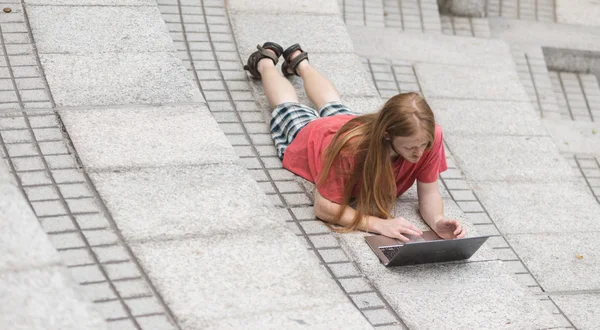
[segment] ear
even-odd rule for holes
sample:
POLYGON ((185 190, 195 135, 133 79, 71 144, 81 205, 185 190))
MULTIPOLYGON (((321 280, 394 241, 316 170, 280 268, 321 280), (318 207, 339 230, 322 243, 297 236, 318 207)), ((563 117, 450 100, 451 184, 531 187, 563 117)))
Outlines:
POLYGON ((384 132, 383 136, 385 140, 390 141, 392 140, 390 138, 388 132, 384 132))

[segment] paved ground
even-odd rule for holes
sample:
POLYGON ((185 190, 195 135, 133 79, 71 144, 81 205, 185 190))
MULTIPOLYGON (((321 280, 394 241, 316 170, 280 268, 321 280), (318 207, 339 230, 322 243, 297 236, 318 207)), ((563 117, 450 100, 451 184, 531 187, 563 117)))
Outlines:
MULTIPOLYGON (((489 1, 478 17, 459 17, 430 0, 293 2, 189 0, 86 0, 5 0, 0 22, 1 41, 0 144, 6 167, 0 167, 1 215, 9 219, 0 248, 6 256, 0 266, 4 304, 0 311, 0 325, 24 329, 107 328, 120 329, 275 328, 593 328, 598 324, 600 260, 596 257, 600 208, 600 147, 599 30, 592 15, 600 9, 591 1, 568 7, 561 1, 489 1), (387 98, 399 92, 418 91, 429 100, 444 131, 449 168, 439 180, 448 215, 462 220, 471 234, 492 234, 489 243, 468 262, 384 269, 363 242, 363 233, 336 235, 313 216, 311 186, 280 167, 267 127, 269 111, 260 83, 249 79, 241 65, 257 44, 269 39, 285 45, 299 41, 310 53, 312 63, 330 77, 352 109, 365 113, 374 111, 387 98), (40 242, 32 249, 23 242, 40 242)), ((400 213, 423 228, 416 209, 416 193, 413 189, 398 200, 400 213)), ((301 79, 291 79, 300 88, 301 79)))

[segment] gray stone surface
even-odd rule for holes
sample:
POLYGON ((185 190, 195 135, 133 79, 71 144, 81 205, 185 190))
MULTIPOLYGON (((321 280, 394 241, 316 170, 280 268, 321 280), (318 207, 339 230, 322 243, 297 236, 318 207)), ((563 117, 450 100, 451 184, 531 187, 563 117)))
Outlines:
POLYGON ((173 42, 165 25, 161 18, 160 13, 157 7, 76 7, 54 6, 30 6, 28 13, 34 38, 39 53, 61 53, 82 54, 112 52, 143 52, 174 51, 173 42))
POLYGON ((557 233, 589 231, 600 231, 600 207, 585 186, 572 182, 555 182, 535 184, 512 183, 498 182, 496 183, 478 183, 473 185, 475 192, 498 227, 505 234, 532 233, 557 233))
POLYGON ((388 268, 383 267, 362 238, 362 232, 351 235, 339 235, 343 245, 354 258, 362 271, 379 290, 393 308, 410 328, 453 329, 495 329, 505 327, 509 324, 511 328, 544 328, 556 325, 555 320, 525 289, 516 283, 499 261, 468 262, 397 267, 388 268), (360 239, 350 238, 359 234, 360 239))
POLYGON ((541 46, 550 47, 566 48, 584 50, 592 50, 596 51, 600 50, 600 43, 597 42, 600 37, 600 29, 593 27, 582 26, 525 20, 521 20, 490 17, 488 20, 492 37, 502 39, 514 43, 518 43, 525 44, 534 43, 541 46))
MULTIPOLYGON (((173 312, 182 328, 202 328, 210 323, 227 324, 226 319, 244 316, 254 320, 254 324, 269 325, 268 319, 256 320, 256 315, 281 312, 296 313, 301 320, 308 324, 317 324, 329 319, 328 327, 337 328, 352 324, 359 328, 370 327, 366 321, 318 265, 316 260, 308 257, 308 252, 294 235, 285 229, 282 224, 260 233, 239 233, 226 236, 222 235, 174 241, 135 243, 131 244, 133 251, 173 312), (315 313, 305 314, 304 309, 313 309, 315 313), (334 305, 347 308, 335 310, 334 305)), ((240 324, 234 320, 232 324, 240 324)))
MULTIPOLYGON (((419 183, 415 182, 408 190, 401 195, 399 199, 402 201, 409 200, 413 201, 417 201, 418 199, 417 184, 419 183)), ((447 198, 451 198, 450 194, 449 193, 446 189, 441 181, 438 181, 438 188, 442 197, 442 198, 446 199, 447 198)))
POLYGON ((86 168, 93 171, 104 170, 111 168, 120 168, 177 165, 193 165, 223 163, 235 163, 239 160, 229 142, 208 110, 205 105, 178 105, 172 106, 92 109, 78 110, 61 110, 60 114, 81 160, 86 168))
POLYGON ((117 5, 124 6, 156 6, 156 0, 28 0, 26 4, 30 7, 33 7, 33 5, 72 5, 85 6, 89 5, 102 6, 113 6, 117 5))
POLYGON ((71 329, 75 330, 86 329, 98 330, 107 328, 105 321, 92 308, 91 304, 84 300, 74 285, 66 271, 59 267, 52 267, 47 269, 38 269, 26 271, 0 273, 0 327, 13 330, 24 330, 71 329))
POLYGON ((256 44, 262 45, 265 41, 278 42, 284 49, 297 42, 310 54, 320 52, 337 52, 348 53, 353 51, 352 41, 347 36, 346 27, 340 17, 332 15, 320 16, 281 14, 266 14, 232 13, 230 17, 241 58, 245 62, 250 54, 256 50, 256 44), (265 22, 260 24, 255 22, 265 22))
POLYGON ((571 181, 575 180, 571 169, 557 151, 555 146, 550 137, 504 136, 478 136, 476 140, 468 136, 460 136, 446 135, 445 139, 451 149, 457 163, 467 178, 473 181, 494 181, 523 182, 557 180, 571 181))
POLYGON ((315 54, 309 54, 309 60, 311 64, 332 82, 343 98, 347 96, 364 96, 377 97, 379 95, 373 84, 372 80, 365 70, 359 69, 363 67, 358 56, 354 54, 317 53, 315 54))
POLYGON ((15 184, 14 175, 9 172, 9 168, 6 160, 2 159, 0 162, 0 185, 7 184, 12 183, 10 184, 15 184))
POLYGON ((587 26, 600 26, 600 20, 598 19, 600 16, 600 3, 594 0, 579 0, 575 5, 572 1, 564 0, 556 0, 555 4, 556 8, 556 22, 564 24, 571 24, 587 26))
POLYGON ((342 99, 342 103, 349 107, 352 111, 359 114, 363 114, 377 112, 384 103, 384 102, 381 98, 376 96, 375 97, 345 96, 342 99))
POLYGON ((597 276, 600 271, 600 257, 597 252, 600 247, 600 232, 574 232, 527 234, 510 234, 505 236, 515 251, 545 291, 590 290, 600 290, 600 277, 597 276), (582 256, 580 260, 577 255, 582 256))
POLYGON ((348 316, 349 302, 346 302, 324 307, 320 306, 313 308, 306 308, 301 310, 287 311, 277 311, 254 315, 246 315, 239 317, 224 319, 216 319, 208 321, 202 324, 202 329, 213 329, 217 330, 224 329, 271 329, 275 330, 280 329, 333 329, 337 328, 350 329, 373 329, 358 315, 348 316), (323 308, 327 308, 327 313, 324 313, 323 308))
POLYGON ((600 315, 598 312, 600 309, 600 294, 579 294, 575 295, 551 296, 552 300, 556 303, 561 310, 569 319, 577 329, 596 329, 600 323, 600 315))
POLYGON ((485 101, 440 99, 429 98, 426 100, 434 112, 437 122, 442 126, 444 133, 448 134, 471 135, 486 135, 490 134, 507 135, 547 135, 548 133, 540 123, 539 117, 534 111, 530 103, 522 102, 485 101))
POLYGON ((176 238, 184 236, 213 235, 232 232, 262 230, 275 224, 275 217, 268 199, 261 191, 258 185, 242 167, 234 165, 213 165, 200 167, 158 168, 118 173, 108 172, 91 174, 91 178, 116 222, 124 237, 128 241, 141 239, 176 238))
POLYGON ((40 59, 45 71, 49 86, 52 91, 57 106, 105 105, 124 104, 162 104, 188 102, 203 102, 202 97, 181 62, 174 53, 163 53, 159 52, 142 54, 117 53, 94 54, 89 56, 60 54, 41 54, 40 59))
POLYGON ((0 230, 0 254, 2 257, 0 260, 0 271, 13 270, 18 270, 60 263, 60 258, 53 246, 39 224, 36 217, 19 189, 14 185, 0 182, 0 219, 2 219, 2 230, 0 230))
POLYGON ((432 63, 454 65, 465 65, 475 67, 489 67, 514 68, 510 53, 510 48, 505 42, 500 40, 472 38, 437 34, 426 34, 411 32, 398 33, 395 29, 383 29, 359 26, 348 26, 348 31, 352 39, 357 54, 364 57, 377 58, 392 60, 402 60, 414 63, 432 63))
POLYGON ((226 3, 229 12, 246 12, 263 13, 282 14, 286 13, 293 14, 299 14, 301 13, 323 15, 325 14, 338 15, 340 10, 336 1, 307 0, 301 1, 280 1, 258 0, 230 0, 226 3))
POLYGON ((428 98, 450 98, 484 100, 513 101, 517 101, 530 102, 527 95, 514 68, 506 69, 478 68, 448 65, 430 64, 417 64, 415 68, 423 93, 428 98))
POLYGON ((561 152, 566 152, 578 154, 596 154, 600 153, 600 123, 596 122, 569 121, 559 120, 543 119, 542 121, 548 131, 552 137, 558 148, 561 152))

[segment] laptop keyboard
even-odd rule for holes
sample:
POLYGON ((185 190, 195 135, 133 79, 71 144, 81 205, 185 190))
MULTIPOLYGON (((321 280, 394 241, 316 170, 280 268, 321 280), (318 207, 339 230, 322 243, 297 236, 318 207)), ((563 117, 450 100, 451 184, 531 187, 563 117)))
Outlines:
POLYGON ((379 248, 388 259, 389 260, 390 260, 395 256, 398 251, 402 246, 395 246, 393 247, 385 247, 379 248))

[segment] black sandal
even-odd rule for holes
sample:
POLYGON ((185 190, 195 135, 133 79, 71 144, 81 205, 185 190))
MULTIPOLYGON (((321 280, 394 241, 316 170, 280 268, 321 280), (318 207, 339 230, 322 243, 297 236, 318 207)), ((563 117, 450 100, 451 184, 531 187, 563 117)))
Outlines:
POLYGON ((284 61, 281 68, 282 72, 285 76, 289 76, 294 74, 299 76, 298 72, 296 71, 298 64, 304 60, 308 60, 308 53, 303 51, 299 44, 293 44, 286 49, 283 53, 284 61), (292 60, 290 60, 290 56, 298 49, 301 53, 292 60))
POLYGON ((258 50, 250 55, 247 61, 247 64, 243 68, 251 73, 251 75, 258 79, 261 79, 261 75, 258 70, 257 67, 259 61, 264 58, 268 58, 272 60, 276 66, 278 62, 278 58, 282 55, 283 51, 282 47, 276 43, 272 42, 265 42, 262 46, 256 45, 258 50), (267 49, 271 50, 276 53, 274 54, 265 50, 267 49))

